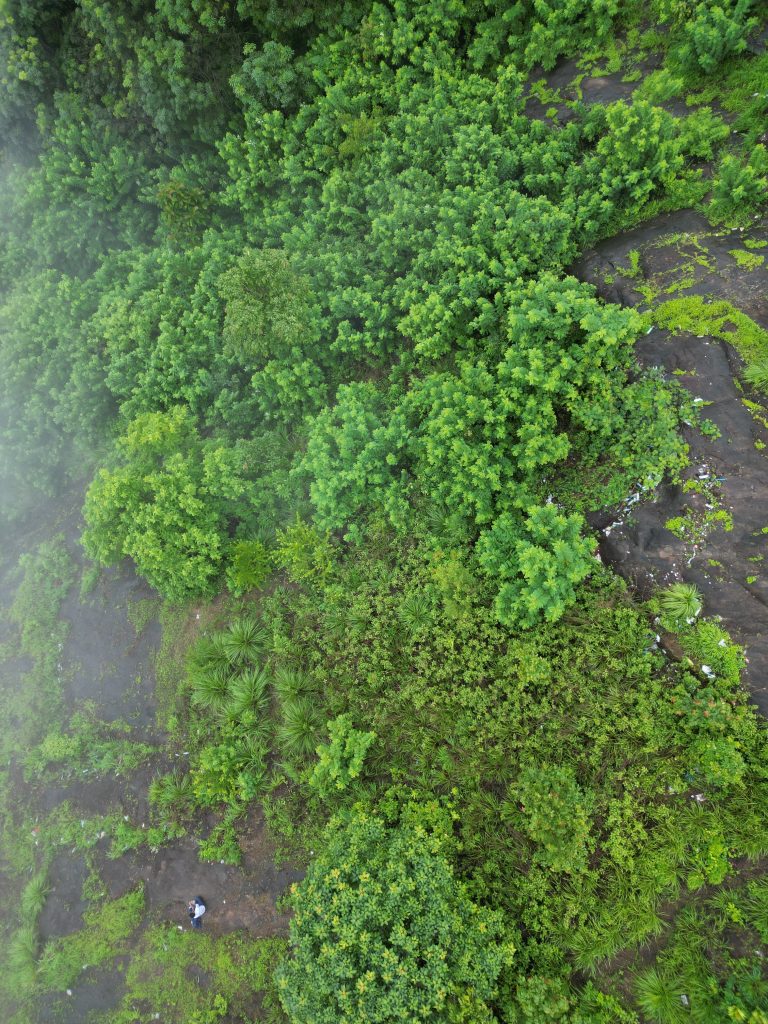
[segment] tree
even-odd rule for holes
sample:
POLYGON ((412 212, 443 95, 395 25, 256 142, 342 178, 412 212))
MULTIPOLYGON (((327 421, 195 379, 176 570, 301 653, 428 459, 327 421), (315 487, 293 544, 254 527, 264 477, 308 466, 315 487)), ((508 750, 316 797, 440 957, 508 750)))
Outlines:
POLYGON ((350 813, 333 818, 328 826, 322 853, 312 864, 304 881, 292 889, 291 956, 277 971, 280 999, 293 1024, 386 1024, 417 1020, 429 1024, 448 1022, 493 1022, 491 1009, 501 968, 512 960, 513 947, 502 938, 501 915, 473 904, 463 884, 456 880, 449 860, 453 849, 450 815, 436 805, 407 804, 400 810, 381 816, 357 804, 350 813))
POLYGON ((511 513, 505 513, 496 520, 491 528, 481 536, 477 546, 480 564, 486 572, 501 584, 496 601, 496 611, 499 621, 508 625, 530 627, 542 618, 550 622, 558 620, 575 599, 575 586, 589 574, 594 563, 591 554, 594 542, 580 536, 584 521, 577 515, 565 516, 553 505, 530 507, 523 523, 511 513))
POLYGON ((307 281, 295 272, 285 254, 278 250, 267 249, 259 251, 247 249, 234 266, 219 278, 219 291, 226 301, 224 328, 224 343, 245 362, 259 364, 269 359, 288 356, 310 344, 316 338, 311 319, 311 305, 307 281))
POLYGON ((229 521, 240 509, 240 500, 249 494, 250 484, 243 469, 243 457, 237 450, 200 439, 187 407, 177 406, 165 413, 147 413, 137 417, 118 441, 119 463, 111 469, 101 469, 87 492, 84 510, 86 525, 82 540, 90 557, 104 564, 112 564, 127 556, 135 561, 138 571, 164 595, 176 601, 211 592, 225 552, 229 521))

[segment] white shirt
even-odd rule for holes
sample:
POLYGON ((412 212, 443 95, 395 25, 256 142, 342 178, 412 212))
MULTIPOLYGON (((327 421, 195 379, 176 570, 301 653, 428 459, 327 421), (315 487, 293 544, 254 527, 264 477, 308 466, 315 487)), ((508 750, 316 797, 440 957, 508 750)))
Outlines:
POLYGON ((206 912, 206 908, 204 904, 197 903, 195 906, 194 919, 196 919, 200 917, 206 912))

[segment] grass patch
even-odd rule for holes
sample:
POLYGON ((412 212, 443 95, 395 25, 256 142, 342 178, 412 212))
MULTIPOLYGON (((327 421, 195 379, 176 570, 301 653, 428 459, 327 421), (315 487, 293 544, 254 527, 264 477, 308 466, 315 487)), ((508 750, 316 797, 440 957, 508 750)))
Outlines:
POLYGON ((141 1012, 159 1013, 165 1024, 183 1024, 214 1021, 226 1015, 233 1020, 257 1018, 275 1024, 287 1021, 279 1006, 272 976, 275 965, 288 945, 283 939, 252 939, 241 933, 218 937, 165 925, 155 925, 143 933, 125 975, 126 991, 120 1006, 106 1016, 104 1024, 134 1024, 141 1012), (205 986, 194 982, 204 976, 207 980, 205 986))
POLYGON ((739 249, 729 250, 729 253, 734 259, 739 267, 749 271, 754 270, 762 266, 765 260, 765 256, 739 249))
POLYGON ((127 951, 128 941, 138 927, 144 914, 144 893, 141 887, 116 900, 102 904, 84 914, 84 926, 80 931, 48 942, 42 952, 38 965, 38 984, 43 991, 61 991, 71 987, 82 974, 84 968, 96 967, 127 951))

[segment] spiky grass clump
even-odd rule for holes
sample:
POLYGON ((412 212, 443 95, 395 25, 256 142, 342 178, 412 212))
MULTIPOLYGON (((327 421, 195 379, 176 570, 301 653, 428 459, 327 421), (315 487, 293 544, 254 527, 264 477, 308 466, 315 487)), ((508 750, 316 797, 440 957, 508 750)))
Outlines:
POLYGON ((41 871, 31 878, 23 890, 20 903, 21 919, 26 923, 36 922, 38 916, 42 910, 47 897, 51 890, 48 884, 46 871, 41 871))
POLYGON ((660 594, 659 601, 664 616, 672 622, 681 623, 697 617, 702 608, 702 597, 695 585, 680 582, 673 584, 660 594))
POLYGON ((431 602, 424 594, 413 593, 406 596, 401 603, 398 612, 398 616, 408 635, 412 638, 416 637, 430 626, 433 622, 433 610, 431 602))
POLYGON ((569 943, 570 948, 574 958, 574 962, 578 969, 592 976, 596 976, 600 962, 612 956, 624 946, 623 930, 618 922, 603 922, 598 926, 593 927, 588 925, 581 928, 574 934, 569 943))
POLYGON ((188 673, 192 679, 198 672, 205 672, 213 667, 228 667, 230 663, 223 644, 223 634, 217 633, 212 636, 202 636, 198 638, 190 650, 188 656, 187 663, 188 673))
POLYGON ((285 701, 282 707, 282 723, 278 731, 278 740, 286 756, 305 757, 313 753, 319 741, 320 732, 323 721, 320 711, 315 701, 308 697, 299 696, 285 701))
POLYGON ((256 662, 266 648, 269 637, 268 631, 262 624, 251 618, 242 617, 233 621, 228 628, 222 635, 222 647, 231 666, 240 666, 256 662))
POLYGON ((676 1024, 688 1019, 688 1012, 681 1001, 681 997, 685 994, 683 985, 678 979, 668 976, 656 968, 650 968, 637 977, 635 984, 635 997, 638 1005, 646 1017, 658 1024, 676 1024))
POLYGON ((13 985, 22 991, 27 991, 34 986, 37 974, 37 958, 39 943, 36 923, 25 923, 13 935, 8 943, 6 965, 11 977, 13 985))
POLYGON ((175 820, 184 816, 189 810, 193 795, 192 780, 188 774, 176 770, 167 775, 157 776, 149 785, 149 802, 158 809, 161 818, 175 820))
POLYGON ((239 766, 242 770, 255 771, 259 771, 265 768, 268 755, 268 749, 265 743, 259 739, 254 737, 247 737, 240 742, 238 746, 238 754, 239 766))

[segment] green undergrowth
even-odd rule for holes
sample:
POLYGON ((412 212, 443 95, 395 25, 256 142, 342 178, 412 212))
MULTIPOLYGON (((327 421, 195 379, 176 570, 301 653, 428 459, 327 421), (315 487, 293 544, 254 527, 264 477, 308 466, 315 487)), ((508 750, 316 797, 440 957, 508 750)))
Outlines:
POLYGON ((108 723, 100 721, 94 715, 94 706, 73 714, 65 731, 54 730, 48 733, 41 742, 26 753, 24 760, 27 777, 41 776, 47 771, 53 771, 63 777, 83 776, 126 775, 147 761, 156 751, 155 747, 131 738, 131 726, 117 719, 108 723))
MULTIPOLYGON (((169 754, 150 786, 147 821, 110 809, 83 818, 69 801, 46 813, 15 803, 8 776, 0 779, 1 851, 23 906, 2 922, 5 1000, 34 1015, 17 993, 57 992, 121 966, 126 995, 104 1024, 164 1019, 195 1024, 254 1017, 297 1024, 381 1024, 407 1016, 434 1024, 621 1024, 749 1020, 766 1001, 765 967, 739 947, 759 935, 768 814, 765 729, 738 682, 744 656, 692 592, 678 588, 641 606, 598 561, 586 514, 683 475, 688 455, 679 424, 693 421, 696 402, 634 360, 639 331, 654 324, 729 340, 748 363, 747 381, 768 389, 767 333, 728 303, 681 296, 713 262, 702 239, 677 239, 682 263, 664 280, 637 283, 650 314, 606 303, 566 271, 595 242, 665 211, 694 207, 724 225, 749 224, 764 211, 768 162, 763 144, 765 57, 750 53, 763 7, 749 0, 510 4, 448 0, 247 5, 179 0, 134 7, 12 1, 0 18, 3 219, 0 234, 0 483, 3 521, 20 521, 42 496, 88 472, 83 547, 96 563, 80 577, 84 598, 127 556, 161 597, 130 602, 127 615, 138 640, 157 614, 163 634, 156 660, 158 721, 169 754), (140 935, 141 893, 104 904, 96 862, 192 832, 202 858, 237 864, 260 807, 277 842, 309 868, 292 895, 291 943, 192 933, 155 923, 140 935), (37 926, 52 858, 67 851, 86 857, 90 906, 81 930, 40 948, 37 926), (589 104, 588 75, 639 83, 633 97, 589 104), (561 58, 577 61, 574 80, 556 91, 545 80, 561 58), (544 122, 526 116, 526 79, 543 71, 530 93, 548 108, 544 122)), ((3 651, 32 659, 23 687, 3 686, 3 762, 16 753, 31 783, 130 771, 151 755, 122 725, 79 714, 66 725, 60 701, 66 628, 57 613, 74 575, 60 541, 27 556, 3 651)), ((724 509, 698 510, 694 497, 672 528, 692 545, 729 520, 724 509)), ((750 238, 732 259, 750 275, 762 260, 750 238)), ((616 273, 641 278, 641 254, 616 273)))
MULTIPOLYGON (((237 807, 247 773, 259 770, 268 823, 286 850, 314 862, 327 843, 326 824, 341 831, 353 806, 372 816, 404 799, 449 801, 456 846, 450 862, 473 900, 499 910, 518 953, 500 973, 498 995, 490 999, 505 1020, 536 1021, 535 1005, 560 1005, 562 1021, 601 1011, 607 1020, 624 1019, 615 998, 632 1007, 648 962, 640 955, 644 942, 667 942, 672 930, 669 908, 738 877, 743 858, 757 864, 765 854, 766 792, 762 764, 767 736, 739 684, 744 656, 715 621, 663 621, 677 636, 683 660, 671 663, 656 648, 653 637, 659 605, 635 606, 618 581, 596 564, 576 606, 557 624, 525 632, 512 632, 493 620, 489 584, 472 572, 457 552, 401 548, 374 531, 354 561, 334 562, 325 577, 295 587, 279 587, 252 609, 254 646, 242 648, 240 668, 209 690, 204 671, 216 670, 212 654, 228 633, 213 630, 192 653, 189 696, 206 728, 218 730, 192 760, 188 800, 220 808, 236 839, 243 822, 237 807), (252 711, 252 734, 261 737, 261 761, 247 764, 237 750, 246 740, 225 724, 236 684, 253 663, 265 677, 252 711), (640 960, 613 989, 604 972, 618 955, 640 960), (573 970, 594 974, 599 988, 575 984, 573 970), (217 791, 211 790, 209 759, 216 753, 217 791), (317 679, 324 679, 322 700, 318 700, 317 679)), ((722 1009, 730 1005, 727 959, 708 965, 709 1003, 722 1009)), ((302 958, 304 889, 300 885, 292 902, 299 915, 291 944, 302 958)), ((324 913, 325 898, 310 910, 337 935, 324 913)), ((333 881, 333 856, 326 865, 333 881)))
POLYGON ((682 489, 683 493, 698 496, 685 503, 680 514, 668 519, 664 525, 685 543, 687 556, 692 557, 713 531, 719 529, 729 532, 733 529, 733 516, 721 503, 721 489, 717 480, 713 478, 703 480, 689 479, 684 483, 682 489))
MULTIPOLYGON (((734 883, 704 894, 689 902, 680 909, 656 953, 654 966, 648 966, 639 954, 632 964, 634 977, 630 984, 638 1005, 649 1020, 670 1024, 682 1024, 686 1021, 702 1024, 721 1019, 760 1024, 765 1003, 766 987, 764 980, 763 953, 767 935, 768 881, 765 877, 751 880, 748 868, 734 883)), ((621 989, 622 979, 605 975, 605 982, 610 988, 621 989)))

